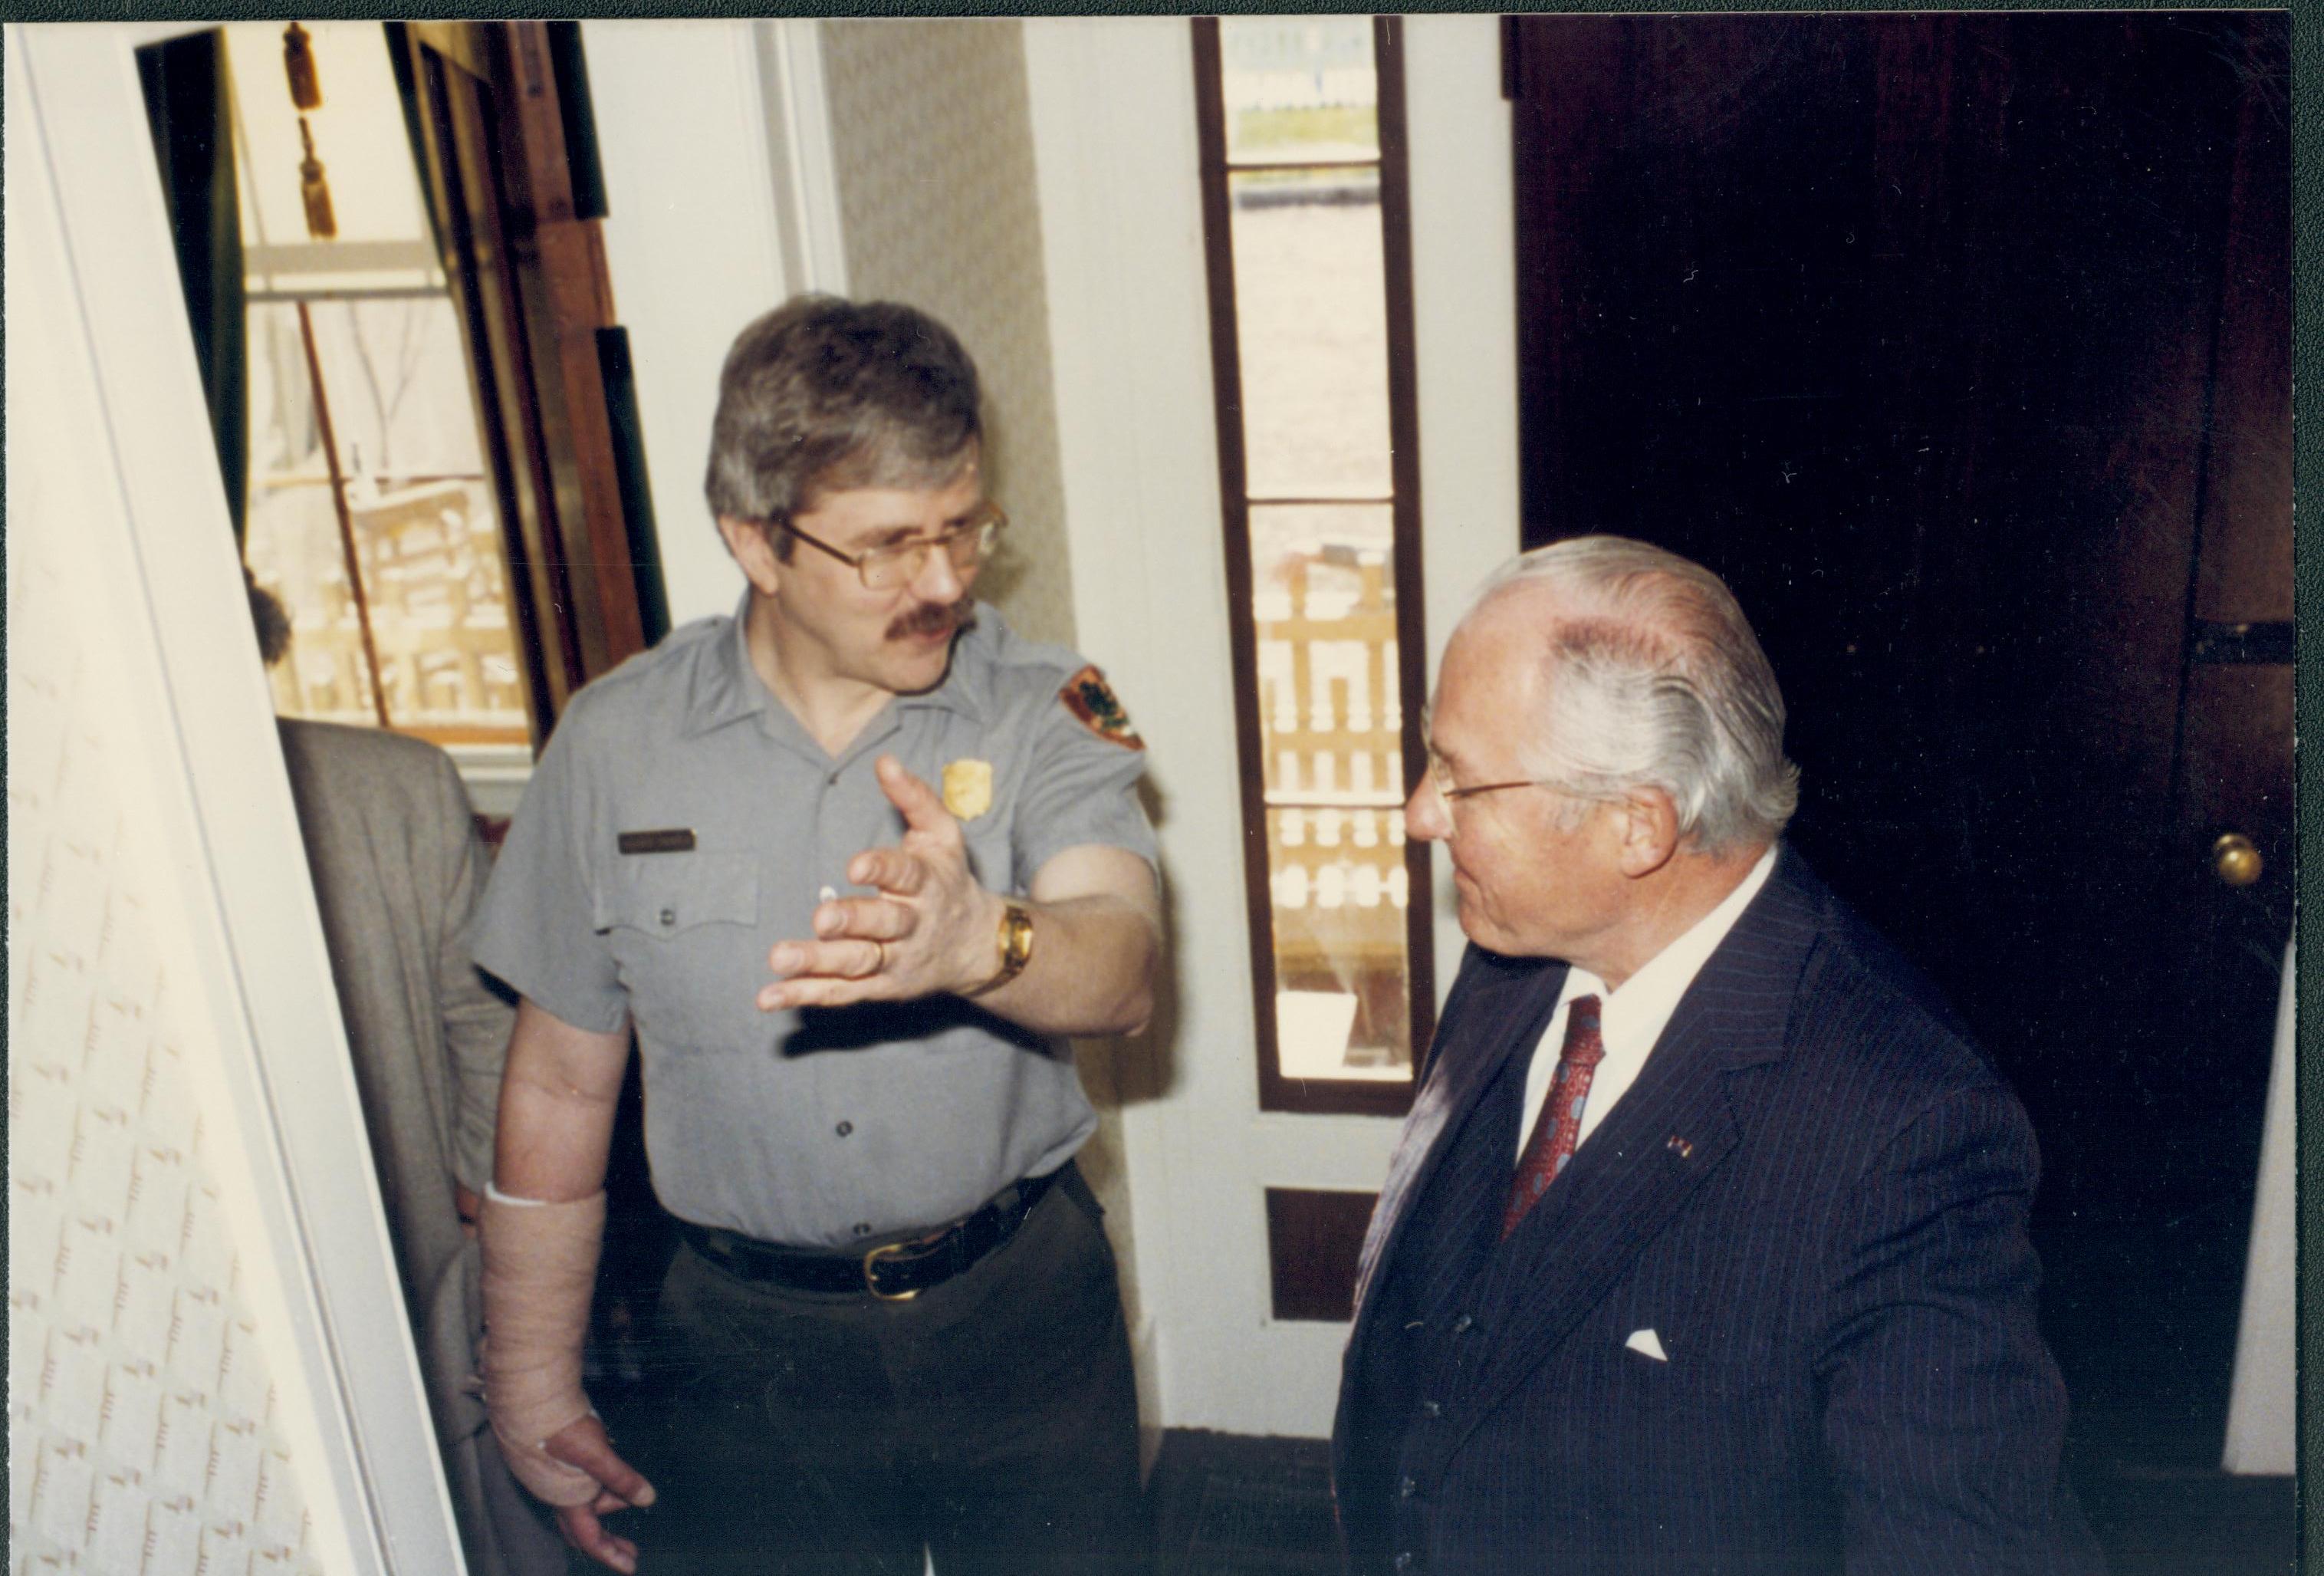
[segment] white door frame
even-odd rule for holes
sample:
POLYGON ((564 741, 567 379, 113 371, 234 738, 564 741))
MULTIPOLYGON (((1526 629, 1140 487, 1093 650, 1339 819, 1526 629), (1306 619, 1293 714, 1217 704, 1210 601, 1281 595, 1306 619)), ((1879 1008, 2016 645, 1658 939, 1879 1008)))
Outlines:
POLYGON ((801 290, 845 294, 847 273, 820 47, 820 23, 811 19, 756 20, 588 20, 580 24, 609 208, 603 233, 618 317, 629 332, 657 534, 672 625, 733 610, 744 585, 708 514, 701 483, 724 357, 745 323, 801 290))
MULTIPOLYGON (((1136 1252, 1163 1425, 1314 1437, 1328 1432, 1345 1325, 1271 1319, 1263 1205, 1268 1185, 1376 1191, 1399 1126, 1389 1119, 1261 1113, 1257 1107, 1253 1015, 1193 91, 1191 31, 1185 19, 1027 20, 1023 29, 1035 133, 1076 618, 1084 650, 1112 676, 1149 744, 1169 904, 1175 999, 1157 1046, 1166 1089, 1123 1113, 1136 1252)), ((1489 16, 1406 20, 1429 668, 1470 588, 1517 545, 1516 372, 1508 107, 1500 96, 1499 23, 1489 16)), ((1440 862, 1435 954, 1440 991, 1450 982, 1461 953, 1440 862)))
MULTIPOLYGON (((372 1166, 358 1092, 235 554, 133 51, 188 27, 11 26, 5 31, 8 135, 48 179, 9 192, 10 273, 47 266, 55 341, 95 385, 74 460, 115 503, 85 521, 88 560, 102 576, 107 613, 99 635, 118 656, 152 767, 144 795, 159 825, 186 926, 183 991, 216 1043, 244 1164, 244 1255, 257 1305, 278 1314, 287 1428, 319 1431, 308 1443, 323 1470, 301 1476, 328 1560, 363 1572, 465 1569, 372 1166)), ((11 401, 43 396, 12 376, 11 401)))

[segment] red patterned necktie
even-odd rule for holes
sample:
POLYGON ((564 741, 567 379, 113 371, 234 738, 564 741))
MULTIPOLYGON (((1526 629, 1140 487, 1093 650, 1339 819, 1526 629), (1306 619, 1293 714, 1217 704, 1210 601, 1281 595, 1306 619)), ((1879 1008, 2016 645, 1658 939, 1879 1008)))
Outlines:
POLYGON ((1600 999, 1586 994, 1570 1001, 1563 1043, 1548 1092, 1516 1169, 1499 1231, 1504 1240, 1565 1166, 1577 1147, 1582 1118, 1595 1067, 1605 1054, 1600 1025, 1600 999))

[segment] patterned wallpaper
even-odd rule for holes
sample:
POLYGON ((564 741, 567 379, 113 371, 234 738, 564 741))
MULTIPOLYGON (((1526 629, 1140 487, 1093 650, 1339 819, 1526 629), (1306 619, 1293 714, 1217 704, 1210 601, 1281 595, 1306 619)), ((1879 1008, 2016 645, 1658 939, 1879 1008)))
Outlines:
MULTIPOLYGON (((851 292, 857 300, 899 299, 927 309, 952 327, 975 358, 984 384, 991 490, 1012 517, 1007 548, 978 586, 1022 636, 1072 646, 1074 634, 1032 128, 1019 22, 981 20, 824 21, 821 30, 851 292)), ((1107 1212, 1133 1331, 1141 1308, 1131 1237, 1120 1110, 1143 1047, 1118 1041, 1082 1042, 1075 1050, 1101 1126, 1078 1158, 1107 1212)))
MULTIPOLYGON (((167 877, 115 785, 144 764, 102 672, 104 631, 86 616, 87 548, 74 553, 76 446, 32 401, 11 401, 8 478, 7 687, 10 1571, 17 1576, 68 1570, 122 1576, 281 1576, 321 1570, 299 1471, 283 1434, 266 1338, 244 1297, 242 1264, 213 1162, 216 1141, 189 1058, 217 1055, 194 1016, 179 1007, 149 914, 170 895, 167 877)), ((18 313, 10 313, 11 373, 22 376, 18 313)))
POLYGON ((1023 636, 1071 645, 1074 634, 1035 164, 1020 23, 1011 20, 825 21, 821 30, 851 295, 860 300, 897 299, 927 309, 954 329, 975 359, 984 383, 990 487, 1012 517, 1007 546, 979 587, 1023 636))

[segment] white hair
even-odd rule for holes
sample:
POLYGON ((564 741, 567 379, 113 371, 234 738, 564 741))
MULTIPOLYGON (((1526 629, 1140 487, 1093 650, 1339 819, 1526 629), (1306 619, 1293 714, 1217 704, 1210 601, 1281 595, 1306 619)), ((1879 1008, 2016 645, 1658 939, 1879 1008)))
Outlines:
POLYGON ((1680 834, 1713 853, 1775 838, 1796 809, 1798 770, 1782 753, 1785 708, 1772 668, 1734 597, 1719 576, 1696 563, 1645 542, 1600 534, 1564 540, 1517 556, 1488 577, 1471 602, 1470 614, 1521 589, 1545 590, 1552 605, 1540 622, 1543 699, 1524 756, 1535 776, 1582 799, 1610 800, 1643 786, 1659 788, 1674 802, 1680 834))

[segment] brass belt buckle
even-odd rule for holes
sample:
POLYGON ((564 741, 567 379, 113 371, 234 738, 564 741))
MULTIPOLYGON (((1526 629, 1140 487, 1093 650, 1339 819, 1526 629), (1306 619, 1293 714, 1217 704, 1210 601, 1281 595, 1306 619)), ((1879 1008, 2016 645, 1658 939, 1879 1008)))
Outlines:
POLYGON ((918 1288, 892 1294, 881 1290, 876 1282, 876 1267, 885 1258, 899 1258, 913 1244, 899 1242, 884 1245, 871 1250, 863 1256, 862 1266, 865 1288, 875 1299, 894 1302, 910 1301, 919 1294, 918 1288))

